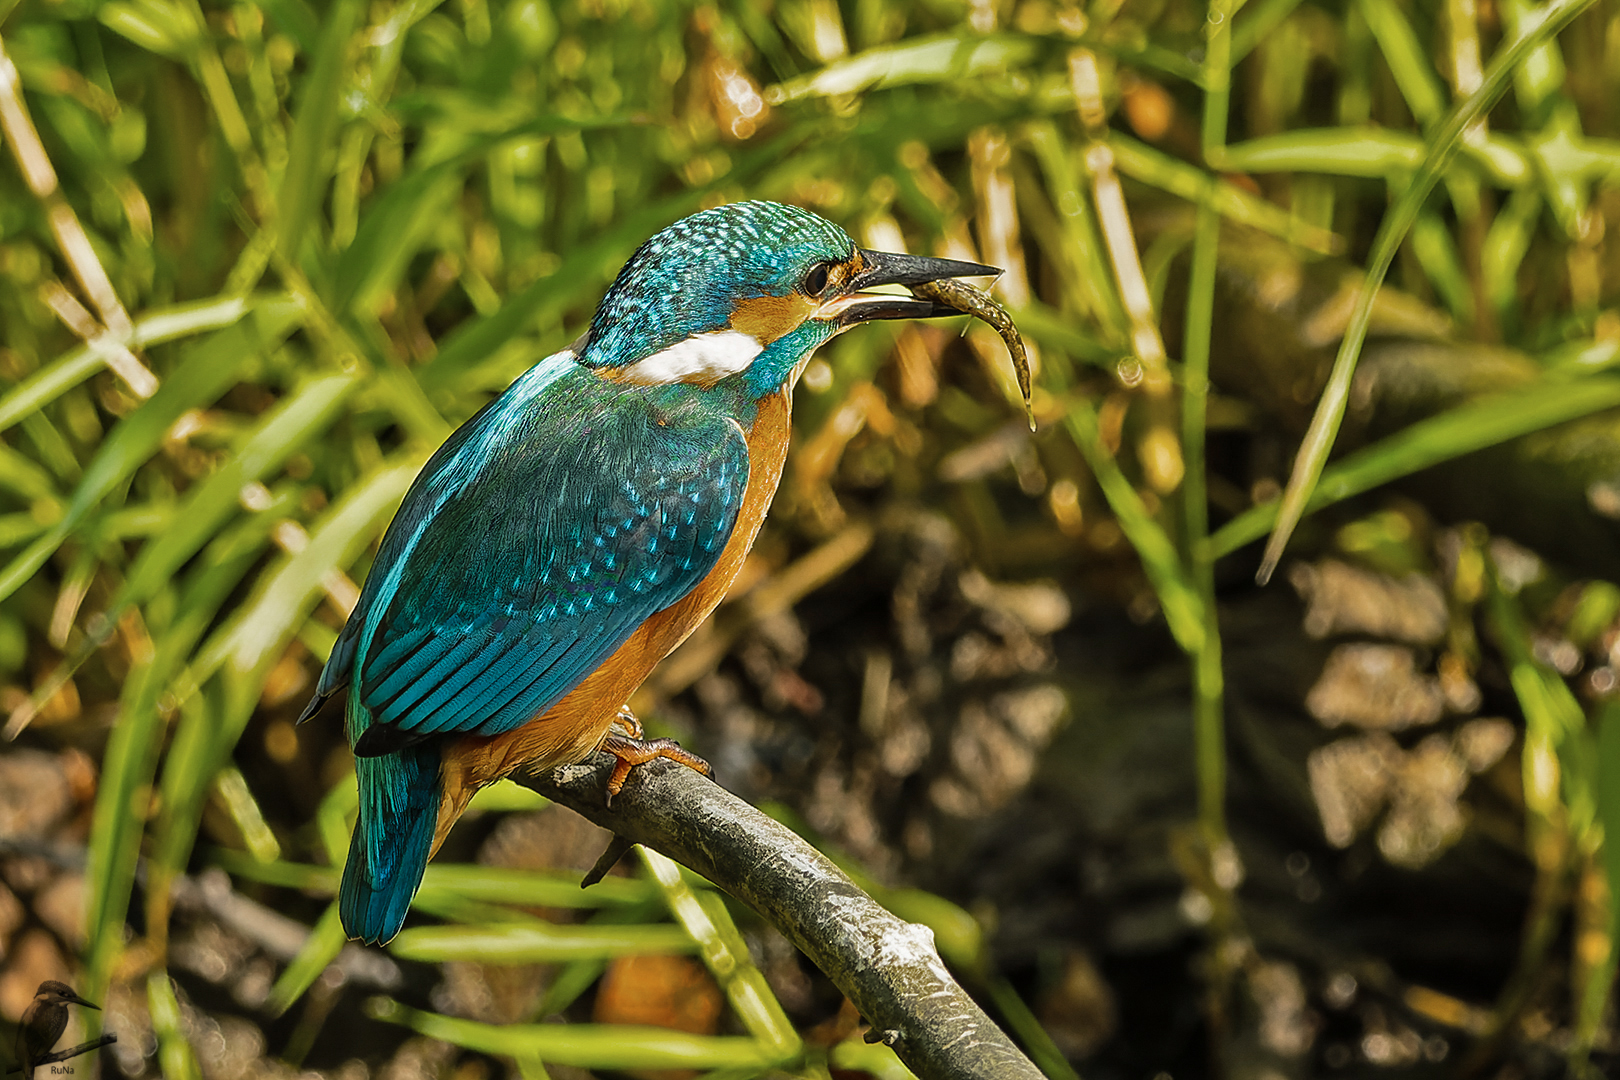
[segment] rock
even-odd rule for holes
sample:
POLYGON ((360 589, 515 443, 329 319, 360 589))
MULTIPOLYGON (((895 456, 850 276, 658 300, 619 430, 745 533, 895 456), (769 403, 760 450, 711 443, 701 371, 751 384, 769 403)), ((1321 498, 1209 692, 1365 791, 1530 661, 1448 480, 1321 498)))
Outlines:
POLYGON ((1367 729, 1396 730, 1438 722, 1444 712, 1445 698, 1439 678, 1418 672, 1413 650, 1403 645, 1360 643, 1340 646, 1331 653, 1321 675, 1306 697, 1306 707, 1327 728, 1347 724, 1367 729))
POLYGON ((57 755, 38 750, 20 749, 0 753, 0 837, 19 838, 44 838, 73 808, 72 787, 57 755))

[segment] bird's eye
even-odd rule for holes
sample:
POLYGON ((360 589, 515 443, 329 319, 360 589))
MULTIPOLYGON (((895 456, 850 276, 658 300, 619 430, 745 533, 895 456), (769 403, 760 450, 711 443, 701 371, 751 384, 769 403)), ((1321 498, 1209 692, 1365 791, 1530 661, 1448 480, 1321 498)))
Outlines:
POLYGON ((802 288, 805 294, 811 297, 818 297, 826 288, 829 280, 830 264, 825 262, 818 264, 809 271, 803 282, 802 288))

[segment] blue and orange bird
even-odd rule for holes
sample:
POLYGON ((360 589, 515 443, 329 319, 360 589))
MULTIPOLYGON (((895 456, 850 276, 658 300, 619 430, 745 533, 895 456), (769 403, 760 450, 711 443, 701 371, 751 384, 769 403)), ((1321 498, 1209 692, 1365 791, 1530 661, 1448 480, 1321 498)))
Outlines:
POLYGON ((631 765, 660 755, 708 768, 667 740, 646 741, 625 703, 657 663, 692 633, 725 595, 758 533, 781 476, 789 442, 791 391, 815 348, 861 321, 957 314, 935 301, 863 289, 998 273, 991 266, 859 249, 842 229, 809 211, 774 202, 744 202, 703 211, 663 229, 632 256, 606 294, 583 338, 534 366, 454 433, 427 462, 388 529, 359 599, 331 654, 303 720, 344 694, 347 735, 356 757, 360 807, 339 894, 346 933, 367 942, 385 942, 398 932, 430 858, 477 789, 523 766, 540 769, 579 761, 600 747, 620 757, 608 794, 618 791, 631 765))

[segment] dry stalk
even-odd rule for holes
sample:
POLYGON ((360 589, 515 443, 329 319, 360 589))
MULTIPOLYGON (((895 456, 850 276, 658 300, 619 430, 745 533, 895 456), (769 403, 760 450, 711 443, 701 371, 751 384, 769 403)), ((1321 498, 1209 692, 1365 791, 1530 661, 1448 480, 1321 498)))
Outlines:
POLYGON ((134 326, 75 213, 61 192, 58 179, 22 97, 20 77, 0 37, 0 125, 26 183, 45 208, 51 230, 78 283, 99 313, 99 324, 58 281, 47 282, 44 299, 61 320, 93 349, 138 398, 149 398, 158 388, 158 379, 128 348, 134 326))

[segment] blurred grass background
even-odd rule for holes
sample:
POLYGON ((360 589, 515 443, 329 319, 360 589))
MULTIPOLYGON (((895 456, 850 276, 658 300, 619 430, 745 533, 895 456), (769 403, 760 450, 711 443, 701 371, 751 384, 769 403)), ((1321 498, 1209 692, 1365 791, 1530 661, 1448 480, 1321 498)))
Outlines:
MULTIPOLYGON (((1531 870, 1519 957, 1501 986, 1481 987, 1447 1015, 1480 1069, 1528 1039, 1577 1072, 1618 1048, 1611 1003, 1620 848, 1620 721, 1614 721, 1620 460, 1612 415, 1620 387, 1620 6, 1610 0, 1131 2, 808 0, 702 5, 605 0, 0 1, 0 695, 15 785, 0 1013, 14 1021, 39 977, 67 977, 89 998, 126 997, 153 1035, 121 1068, 186 1076, 224 1068, 197 1047, 196 1010, 169 980, 171 920, 209 866, 303 921, 258 1009, 303 1011, 260 1051, 295 1067, 317 1042, 340 980, 322 982, 343 945, 326 901, 354 802, 349 762, 335 735, 291 728, 399 498, 433 446, 522 370, 578 335, 618 265, 650 233, 696 208, 747 197, 794 201, 839 221, 865 245, 978 259, 1007 268, 996 287, 1035 348, 1039 435, 1024 435, 1002 346, 987 330, 877 325, 840 339, 806 370, 789 473, 739 600, 649 684, 652 714, 723 659, 746 627, 826 587, 883 541, 887 507, 923 504, 955 523, 975 565, 997 578, 1057 578, 1077 605, 1127 610, 1184 655, 1197 790, 1173 849, 1204 951, 1196 975, 1209 1061, 1245 1076, 1241 1045, 1264 972, 1240 894, 1246 860, 1229 831, 1222 599, 1245 589, 1272 525, 1375 492, 1300 542, 1386 573, 1428 572, 1441 587, 1448 629, 1424 660, 1443 677, 1503 686, 1521 767, 1511 845, 1531 870), (1559 568, 1533 589, 1504 569, 1491 530, 1516 537, 1559 568), (51 768, 70 795, 42 839, 25 830, 51 768), (1357 375, 1364 342, 1392 338, 1434 347, 1357 375), (1380 510, 1379 491, 1424 469, 1451 479, 1380 510), (39 914, 47 881, 78 881, 62 919, 39 914)), ((651 857, 639 891, 588 899, 604 937, 562 941, 524 909, 547 883, 439 866, 416 906, 447 924, 413 928, 390 951, 404 962, 471 961, 496 927, 536 943, 529 959, 565 966, 519 1027, 487 1029, 384 998, 369 1013, 505 1062, 521 1073, 682 1065, 733 1075, 899 1067, 841 1027, 807 1033, 763 984, 723 904, 651 857), (569 1010, 617 956, 697 952, 730 996, 734 1034, 671 1039, 534 1023, 569 1010)), ((990 957, 979 921, 938 897, 906 894, 915 908, 1052 1076, 1071 1067, 990 957)), ((1287 1068, 1440 1067, 1433 1057, 1379 1058, 1385 1025, 1338 1065, 1308 1038, 1287 1068)), ((533 810, 517 793, 495 793, 491 811, 533 810)))

